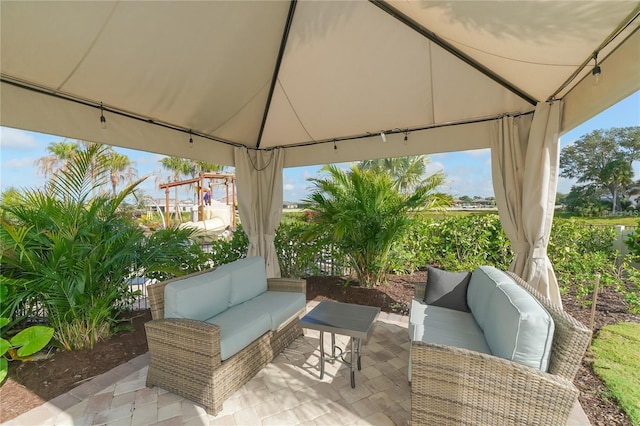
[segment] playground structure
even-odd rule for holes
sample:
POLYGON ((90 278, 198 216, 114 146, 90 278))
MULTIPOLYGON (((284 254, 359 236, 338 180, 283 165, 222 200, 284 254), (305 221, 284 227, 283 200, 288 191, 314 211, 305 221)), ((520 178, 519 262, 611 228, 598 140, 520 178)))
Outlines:
POLYGON ((190 221, 180 224, 180 228, 191 227, 197 230, 193 237, 205 239, 217 239, 227 230, 236 228, 235 206, 236 202, 236 191, 235 176, 231 174, 209 173, 200 173, 198 177, 159 185, 160 188, 165 190, 165 227, 170 225, 170 202, 169 193, 170 189, 186 185, 195 185, 196 197, 197 221, 190 221), (216 187, 224 186, 225 202, 218 201, 215 197, 216 187))

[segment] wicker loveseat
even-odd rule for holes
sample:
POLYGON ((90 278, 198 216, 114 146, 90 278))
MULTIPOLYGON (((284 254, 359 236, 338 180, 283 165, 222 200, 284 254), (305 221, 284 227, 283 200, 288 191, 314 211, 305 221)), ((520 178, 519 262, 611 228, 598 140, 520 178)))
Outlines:
POLYGON ((146 383, 148 387, 157 386, 202 405, 209 414, 215 415, 220 411, 225 400, 248 381, 296 338, 303 333, 298 321, 305 308, 306 280, 266 278, 263 259, 256 257, 244 259, 212 269, 147 286, 153 319, 145 324, 150 360, 146 383))
MULTIPOLYGON (((468 348, 479 342, 472 342, 463 334, 471 332, 467 328, 454 326, 438 318, 440 306, 430 310, 424 299, 427 283, 416 285, 416 295, 412 303, 409 331, 412 341, 410 367, 411 393, 411 419, 413 425, 561 425, 566 423, 579 392, 572 382, 591 339, 591 331, 548 300, 515 275, 498 271, 505 277, 525 290, 536 299, 552 319, 550 347, 543 368, 536 368, 492 354, 468 348), (428 327, 437 327, 439 321, 448 330, 443 334, 429 334, 428 327), (425 315, 425 330, 420 330, 420 315, 425 315), (442 344, 442 340, 460 342, 465 344, 442 344), (437 321, 426 321, 426 315, 432 315, 437 321), (462 336, 450 336, 459 332, 462 336)), ((497 319, 506 323, 511 321, 503 317, 497 319)), ((491 320, 483 319, 485 328, 491 320)), ((496 315, 492 310, 488 315, 496 315)))

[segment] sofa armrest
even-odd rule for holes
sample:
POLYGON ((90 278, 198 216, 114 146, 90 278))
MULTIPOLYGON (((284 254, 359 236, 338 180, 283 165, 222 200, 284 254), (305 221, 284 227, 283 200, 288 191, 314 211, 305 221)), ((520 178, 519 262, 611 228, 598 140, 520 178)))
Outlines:
POLYGON ((268 291, 296 292, 306 294, 306 280, 302 279, 280 278, 268 278, 267 281, 268 287, 268 291))
POLYGON ((578 397, 579 392, 571 382, 563 377, 545 373, 530 367, 494 356, 449 346, 413 341, 411 351, 411 364, 412 424, 443 424, 449 422, 456 424, 565 424, 578 397))
POLYGON ((208 367, 215 369, 221 364, 220 345, 220 329, 217 325, 201 321, 181 318, 167 318, 169 319, 153 320, 145 323, 145 328, 151 359, 176 365, 183 363, 187 366, 196 361, 200 363, 204 362, 208 367))

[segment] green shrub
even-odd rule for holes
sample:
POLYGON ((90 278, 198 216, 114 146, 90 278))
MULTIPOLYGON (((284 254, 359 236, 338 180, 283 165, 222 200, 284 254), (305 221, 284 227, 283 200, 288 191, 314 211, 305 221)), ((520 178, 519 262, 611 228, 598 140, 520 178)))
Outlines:
POLYGON ((207 257, 211 264, 210 266, 217 266, 231 262, 245 257, 247 253, 249 242, 248 237, 240 224, 238 226, 232 237, 229 241, 221 239, 212 241, 210 247, 210 253, 208 253, 207 257))
POLYGON ((628 236, 625 242, 629 250, 629 252, 632 256, 633 261, 640 263, 640 218, 637 223, 636 230, 628 236))
POLYGON ((326 234, 335 246, 348 257, 351 266, 361 286, 375 286, 383 283, 390 268, 390 254, 392 246, 409 229, 413 219, 409 213, 419 207, 441 207, 448 204, 449 197, 433 192, 442 181, 442 175, 433 175, 411 194, 400 193, 389 175, 369 170, 362 170, 354 166, 348 171, 344 171, 331 164, 323 169, 327 176, 321 179, 309 179, 316 187, 307 201, 313 204, 311 208, 315 213, 306 234, 307 240, 320 239, 326 234))
MULTIPOLYGON (((180 265, 175 264, 172 257, 175 245, 161 246, 152 238, 148 244, 142 230, 128 216, 121 213, 119 207, 141 181, 133 183, 115 196, 94 194, 109 175, 104 159, 105 149, 96 145, 76 154, 69 163, 54 176, 43 189, 27 191, 21 195, 18 203, 2 206, 3 214, 0 231, 2 273, 0 283, 7 287, 7 298, 2 301, 0 316, 10 318, 12 325, 25 319, 42 315, 55 330, 54 339, 66 349, 89 349, 98 341, 111 335, 121 312, 129 307, 135 298, 126 280, 142 269, 149 273, 163 271, 180 274, 180 265)), ((168 234, 165 240, 172 240, 168 234)))
POLYGON ((502 228, 498 215, 468 215, 466 216, 448 216, 442 219, 424 218, 413 226, 408 234, 394 246, 393 255, 393 270, 399 272, 410 272, 420 267, 434 265, 444 269, 455 271, 462 270, 472 270, 481 265, 492 265, 502 269, 507 269, 511 258, 510 244, 502 228))

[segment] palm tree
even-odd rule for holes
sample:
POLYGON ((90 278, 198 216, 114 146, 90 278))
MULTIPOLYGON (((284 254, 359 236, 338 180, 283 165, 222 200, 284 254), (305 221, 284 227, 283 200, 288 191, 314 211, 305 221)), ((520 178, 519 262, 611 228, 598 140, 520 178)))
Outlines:
POLYGON ((415 219, 411 213, 418 208, 440 208, 451 204, 451 197, 445 194, 435 193, 436 188, 443 182, 444 177, 442 173, 435 174, 426 179, 412 194, 402 193, 396 188, 396 184, 388 174, 363 169, 353 166, 350 171, 344 171, 333 165, 327 165, 322 170, 328 177, 310 180, 316 188, 305 202, 311 205, 311 209, 316 213, 306 234, 308 240, 328 235, 338 249, 348 257, 361 285, 374 286, 384 282, 389 268, 388 255, 393 243, 397 240, 408 230, 415 219))
POLYGON ((50 177, 59 169, 66 167, 71 159, 76 155, 80 147, 77 142, 69 142, 65 141, 50 143, 47 149, 49 155, 39 158, 34 161, 34 165, 39 165, 38 172, 42 173, 46 178, 50 177))
POLYGON ((117 185, 123 181, 126 182, 131 182, 136 178, 138 173, 134 167, 134 163, 126 155, 110 150, 105 159, 107 167, 109 171, 112 190, 114 197, 117 193, 117 185))
MULTIPOLYGON (((190 176, 193 168, 191 162, 188 160, 176 157, 165 157, 161 159, 162 167, 170 172, 170 180, 174 182, 179 181, 184 176, 190 176)), ((176 185, 175 190, 175 213, 176 221, 180 222, 178 195, 178 188, 176 185)))
POLYGON ((419 186, 424 179, 424 175, 426 171, 426 166, 430 161, 429 156, 419 155, 421 156, 399 157, 373 160, 369 160, 358 163, 358 167, 367 170, 372 170, 378 173, 386 173, 394 180, 396 188, 404 193, 412 192, 415 188, 419 186))

